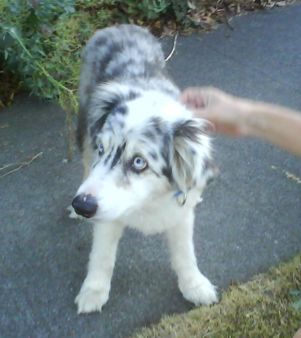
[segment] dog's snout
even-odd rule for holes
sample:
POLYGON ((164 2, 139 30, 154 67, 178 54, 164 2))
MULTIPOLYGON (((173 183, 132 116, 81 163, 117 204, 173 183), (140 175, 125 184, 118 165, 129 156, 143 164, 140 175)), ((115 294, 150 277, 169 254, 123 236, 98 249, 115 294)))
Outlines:
POLYGON ((87 218, 90 218, 94 216, 97 210, 98 205, 96 199, 92 195, 80 194, 75 197, 72 202, 72 206, 77 214, 87 218))

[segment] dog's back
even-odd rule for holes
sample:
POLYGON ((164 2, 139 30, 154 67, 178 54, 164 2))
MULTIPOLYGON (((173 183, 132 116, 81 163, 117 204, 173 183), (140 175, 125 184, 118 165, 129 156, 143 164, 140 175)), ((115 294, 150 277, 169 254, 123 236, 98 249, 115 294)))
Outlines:
POLYGON ((145 29, 132 25, 121 25, 97 31, 89 41, 83 53, 83 64, 80 82, 80 102, 84 107, 98 84, 115 80, 132 82, 133 79, 149 78, 154 76, 158 76, 158 73, 163 71, 165 64, 164 57, 160 45, 152 35, 145 29))
POLYGON ((178 95, 178 90, 165 75, 165 62, 160 43, 145 29, 134 25, 120 25, 99 30, 91 38, 84 49, 79 89, 80 112, 78 128, 78 143, 81 149, 87 126, 87 118, 88 110, 91 105, 91 101, 96 89, 99 85, 112 82, 140 88, 148 90, 153 88, 168 92, 172 95, 178 95))

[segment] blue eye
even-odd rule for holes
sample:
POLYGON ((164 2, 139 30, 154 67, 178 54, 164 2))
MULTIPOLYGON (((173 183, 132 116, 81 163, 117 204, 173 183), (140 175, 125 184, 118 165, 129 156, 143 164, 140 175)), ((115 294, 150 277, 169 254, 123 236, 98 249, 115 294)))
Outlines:
POLYGON ((98 152, 99 156, 102 156, 104 152, 104 148, 103 144, 100 143, 98 146, 98 152))
POLYGON ((138 173, 141 172, 147 168, 148 164, 146 160, 143 157, 139 156, 135 156, 132 161, 131 166, 133 170, 134 171, 138 173))

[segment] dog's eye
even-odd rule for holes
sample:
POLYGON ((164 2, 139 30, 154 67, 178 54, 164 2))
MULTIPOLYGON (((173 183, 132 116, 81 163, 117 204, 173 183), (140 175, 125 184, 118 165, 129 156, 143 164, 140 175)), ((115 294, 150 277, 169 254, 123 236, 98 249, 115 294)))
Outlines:
POLYGON ((102 156, 104 152, 104 148, 103 144, 100 143, 98 146, 98 152, 99 156, 102 156))
POLYGON ((142 157, 140 156, 135 156, 132 161, 131 166, 132 170, 137 173, 139 173, 146 169, 148 165, 147 161, 142 157))

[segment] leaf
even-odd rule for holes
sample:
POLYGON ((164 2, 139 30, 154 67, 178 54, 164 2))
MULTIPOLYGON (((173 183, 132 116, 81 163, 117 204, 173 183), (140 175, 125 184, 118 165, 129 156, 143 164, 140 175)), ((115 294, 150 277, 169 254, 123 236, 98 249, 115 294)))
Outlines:
POLYGON ((296 310, 301 312, 301 297, 300 299, 292 303, 291 304, 292 307, 296 310))
POLYGON ((290 296, 297 297, 301 296, 301 290, 295 289, 294 290, 290 290, 289 293, 290 296))

